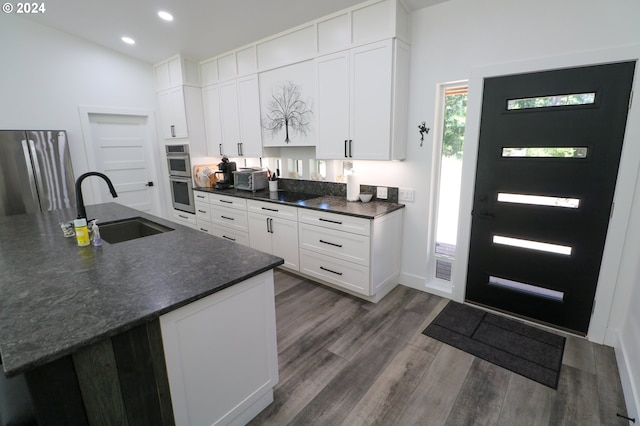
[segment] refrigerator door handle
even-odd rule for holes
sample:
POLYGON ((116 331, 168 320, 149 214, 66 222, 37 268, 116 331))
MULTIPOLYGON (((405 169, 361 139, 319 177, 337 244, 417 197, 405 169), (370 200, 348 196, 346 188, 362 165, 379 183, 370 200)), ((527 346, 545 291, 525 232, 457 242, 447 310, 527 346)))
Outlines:
POLYGON ((29 148, 27 144, 27 140, 21 140, 27 170, 27 174, 29 182, 32 198, 37 206, 39 206, 39 197, 38 195, 33 166, 31 161, 31 157, 29 148))

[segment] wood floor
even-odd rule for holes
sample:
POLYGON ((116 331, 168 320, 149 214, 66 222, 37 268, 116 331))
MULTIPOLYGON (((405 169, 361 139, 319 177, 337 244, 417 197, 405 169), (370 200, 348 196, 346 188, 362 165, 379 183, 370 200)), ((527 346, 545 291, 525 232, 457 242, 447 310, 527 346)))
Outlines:
POLYGON ((447 303, 443 298, 400 286, 377 304, 371 304, 285 272, 276 271, 276 307, 280 380, 274 392, 274 402, 252 421, 252 425, 592 425, 629 425, 615 414, 626 412, 613 349, 568 336, 558 390, 554 390, 420 334, 447 303))

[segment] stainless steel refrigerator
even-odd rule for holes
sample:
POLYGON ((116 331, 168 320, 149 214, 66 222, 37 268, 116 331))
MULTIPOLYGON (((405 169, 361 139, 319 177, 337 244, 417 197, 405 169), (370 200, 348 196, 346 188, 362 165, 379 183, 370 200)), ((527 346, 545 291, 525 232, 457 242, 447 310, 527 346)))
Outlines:
POLYGON ((41 131, 28 130, 24 131, 0 130, 0 217, 42 211, 48 211, 71 207, 75 206, 74 178, 66 132, 57 130, 41 131))

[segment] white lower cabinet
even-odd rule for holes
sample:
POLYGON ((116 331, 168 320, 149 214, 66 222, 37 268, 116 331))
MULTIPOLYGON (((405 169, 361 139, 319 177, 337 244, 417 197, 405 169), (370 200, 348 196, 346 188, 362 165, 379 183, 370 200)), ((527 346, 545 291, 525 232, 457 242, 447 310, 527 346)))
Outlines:
POLYGON ((248 224, 248 217, 246 209, 246 200, 217 194, 209 194, 209 209, 211 225, 211 234, 243 245, 249 246, 248 224))
POLYGON ((161 316, 160 322, 175 423, 181 425, 245 424, 273 401, 273 387, 278 383, 278 371, 275 314, 273 272, 271 270, 161 316))
POLYGON ((393 289, 397 284, 400 272, 402 223, 402 211, 397 211, 371 220, 349 216, 312 210, 299 209, 299 221, 300 273, 368 300, 376 302, 393 289))
POLYGON ((169 219, 175 222, 189 227, 197 230, 197 224, 196 215, 178 210, 173 209, 169 219))
POLYGON ((299 271, 298 231, 297 212, 297 207, 286 206, 270 203, 250 200, 247 202, 249 227, 249 238, 251 247, 283 258, 285 262, 283 266, 294 271, 299 271))

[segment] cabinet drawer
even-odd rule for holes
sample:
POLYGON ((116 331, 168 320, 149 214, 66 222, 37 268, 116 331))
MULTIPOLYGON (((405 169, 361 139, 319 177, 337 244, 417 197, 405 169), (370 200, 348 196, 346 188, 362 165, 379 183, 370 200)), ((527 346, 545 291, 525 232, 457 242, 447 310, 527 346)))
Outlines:
POLYGON ((366 236, 370 236, 371 220, 351 216, 305 209, 299 209, 299 222, 347 232, 349 232, 366 236))
POLYGON ((196 217, 195 214, 192 214, 176 210, 173 210, 171 217, 173 221, 192 228, 197 229, 196 217))
POLYGON ((211 211, 211 222, 215 225, 220 225, 241 231, 247 232, 248 228, 247 212, 233 208, 218 206, 212 206, 211 211))
POLYGON ((370 238, 362 235, 345 232, 302 223, 299 226, 299 247, 359 264, 365 266, 369 266, 370 252, 370 238))
POLYGON ((210 211, 211 209, 209 204, 198 200, 196 198, 195 202, 196 218, 199 220, 211 221, 211 215, 210 211))
POLYGON ((249 246, 249 240, 248 233, 244 232, 224 226, 223 226, 214 223, 213 227, 212 234, 218 237, 247 246, 249 246))
POLYGON ((216 194, 211 193, 213 194, 209 194, 209 201, 212 206, 216 206, 218 205, 242 210, 246 210, 247 206, 247 200, 242 198, 235 197, 216 194))
POLYGON ((194 191, 194 200, 196 204, 196 206, 199 202, 209 204, 210 202, 210 198, 209 194, 199 191, 194 191))
POLYGON ((284 219, 297 221, 297 207, 289 206, 276 203, 263 202, 251 200, 247 202, 248 211, 267 215, 273 217, 278 217, 284 219))
POLYGON ((300 249, 300 272, 318 279, 367 296, 371 295, 370 286, 369 268, 367 267, 303 249, 300 249))
POLYGON ((210 221, 202 220, 202 219, 198 217, 196 218, 197 224, 197 228, 198 230, 206 233, 213 234, 213 227, 211 222, 210 221))

